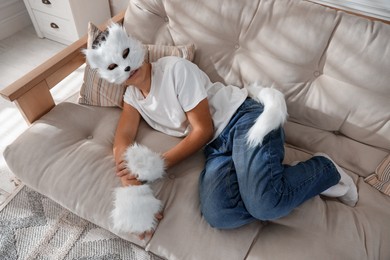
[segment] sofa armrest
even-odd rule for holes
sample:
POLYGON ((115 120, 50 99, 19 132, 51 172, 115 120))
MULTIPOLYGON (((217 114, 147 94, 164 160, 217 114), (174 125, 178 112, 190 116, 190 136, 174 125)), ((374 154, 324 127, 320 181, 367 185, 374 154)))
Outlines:
POLYGON ((79 49, 87 47, 86 46, 87 37, 83 37, 31 71, 7 87, 0 91, 1 96, 10 101, 15 103, 26 121, 31 123, 38 119, 52 109, 55 105, 50 89, 81 65, 86 61, 79 49))
MULTIPOLYGON (((85 58, 80 49, 87 48, 87 35, 86 35, 66 48, 19 79, 10 85, 0 91, 0 95, 4 98, 15 103, 28 124, 31 124, 49 111, 56 105, 50 91, 53 87, 79 67, 85 62, 85 58)), ((124 10, 99 28, 105 28, 109 22, 122 22, 125 11, 124 10)))

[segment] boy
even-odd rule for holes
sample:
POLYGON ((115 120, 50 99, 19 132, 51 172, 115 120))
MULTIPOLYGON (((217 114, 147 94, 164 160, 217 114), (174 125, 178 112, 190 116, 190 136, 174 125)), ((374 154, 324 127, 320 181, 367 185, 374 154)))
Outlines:
POLYGON ((205 146, 206 164, 200 178, 200 194, 202 214, 212 226, 219 228, 235 228, 255 220, 271 220, 285 216, 303 202, 321 193, 338 198, 352 207, 357 203, 357 191, 352 179, 331 161, 326 155, 316 156, 307 161, 292 166, 282 165, 284 154, 284 135, 282 127, 266 135, 262 145, 252 148, 247 143, 246 136, 248 131, 263 110, 263 106, 251 99, 247 99, 247 90, 217 83, 211 83, 208 77, 194 63, 175 57, 165 57, 152 64, 146 62, 125 82, 129 86, 124 97, 124 108, 118 124, 114 145, 114 153, 117 164, 117 174, 121 179, 123 186, 141 184, 127 171, 122 155, 127 147, 133 143, 141 116, 152 127, 167 134, 184 137, 180 143, 163 154, 166 167, 170 168, 205 146))

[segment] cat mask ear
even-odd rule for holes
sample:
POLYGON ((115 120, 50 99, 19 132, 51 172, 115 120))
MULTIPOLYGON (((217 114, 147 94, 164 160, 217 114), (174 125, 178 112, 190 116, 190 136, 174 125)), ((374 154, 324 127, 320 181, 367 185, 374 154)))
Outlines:
POLYGON ((83 49, 82 52, 86 57, 86 59, 88 63, 92 69, 98 68, 99 56, 99 54, 97 50, 106 40, 109 33, 107 28, 105 31, 101 31, 97 26, 90 22, 88 24, 88 34, 87 49, 83 49))

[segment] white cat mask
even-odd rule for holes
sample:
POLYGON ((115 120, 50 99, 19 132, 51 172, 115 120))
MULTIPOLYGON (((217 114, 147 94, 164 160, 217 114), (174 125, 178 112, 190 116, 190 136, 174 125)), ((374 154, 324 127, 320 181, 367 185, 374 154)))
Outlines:
POLYGON ((141 67, 144 61, 145 51, 142 44, 131 36, 128 36, 124 28, 118 24, 112 24, 108 29, 100 33, 93 42, 92 49, 84 49, 83 52, 86 56, 88 62, 92 69, 98 69, 99 75, 110 83, 121 84, 125 82, 137 69, 141 67))

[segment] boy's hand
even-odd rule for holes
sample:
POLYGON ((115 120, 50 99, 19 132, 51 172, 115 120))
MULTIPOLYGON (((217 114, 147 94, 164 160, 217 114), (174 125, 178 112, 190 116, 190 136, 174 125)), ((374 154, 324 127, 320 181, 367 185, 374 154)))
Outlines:
POLYGON ((120 177, 122 185, 122 186, 127 187, 127 186, 142 185, 142 182, 138 181, 140 180, 137 180, 135 176, 130 174, 126 174, 128 175, 125 175, 121 177, 120 177))
POLYGON ((136 185, 141 185, 142 183, 136 179, 138 178, 130 172, 127 168, 126 165, 126 163, 123 159, 116 167, 116 174, 121 180, 122 186, 127 187, 125 186, 136 185))
MULTIPOLYGON (((139 239, 142 240, 143 240, 148 237, 152 237, 152 234, 153 236, 155 230, 151 230, 153 231, 147 231, 143 233, 138 235, 139 239)), ((158 223, 163 217, 163 214, 161 213, 157 213, 155 216, 157 220, 158 223)))
POLYGON ((130 172, 127 167, 126 165, 126 161, 125 160, 121 160, 116 166, 116 174, 119 178, 120 177, 130 174, 130 172))

